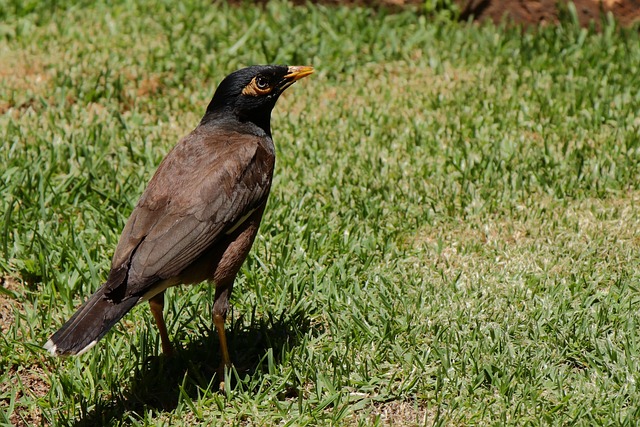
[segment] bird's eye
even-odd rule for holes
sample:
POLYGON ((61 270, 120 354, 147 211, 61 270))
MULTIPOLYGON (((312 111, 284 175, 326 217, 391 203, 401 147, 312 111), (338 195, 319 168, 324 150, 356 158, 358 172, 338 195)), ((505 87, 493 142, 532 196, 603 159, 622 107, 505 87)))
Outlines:
POLYGON ((263 76, 258 76, 256 79, 256 84, 257 88, 263 90, 268 88, 269 87, 269 83, 267 79, 263 76))
POLYGON ((268 78, 262 75, 258 75, 252 79, 250 83, 243 89, 242 94, 252 96, 262 96, 267 95, 271 93, 273 89, 268 78))

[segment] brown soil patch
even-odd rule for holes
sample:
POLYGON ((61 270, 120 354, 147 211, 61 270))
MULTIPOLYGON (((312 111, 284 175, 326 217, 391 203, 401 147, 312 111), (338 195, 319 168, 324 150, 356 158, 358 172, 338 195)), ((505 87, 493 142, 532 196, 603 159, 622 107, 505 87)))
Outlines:
MULTIPOLYGON (((8 407, 9 401, 15 393, 16 405, 12 413, 8 414, 11 425, 19 427, 26 426, 42 425, 42 414, 35 400, 43 397, 49 392, 50 386, 44 371, 40 366, 35 364, 30 366, 5 366, 1 368, 9 370, 2 376, 10 380, 0 384, 0 407, 8 407)), ((14 325, 16 313, 23 311, 20 300, 24 295, 24 290, 22 284, 14 278, 8 277, 0 277, 0 285, 3 289, 0 293, 0 332, 5 335, 14 325)))
MULTIPOLYGON (((568 1, 547 0, 455 0, 462 12, 461 19, 466 20, 471 18, 477 21, 483 21, 490 20, 497 24, 504 20, 527 25, 557 24, 563 15, 567 15, 570 7, 568 1)), ((640 20, 640 0, 573 0, 577 17, 581 26, 587 26, 592 22, 599 30, 602 21, 610 11, 621 26, 628 26, 640 20)))
MULTIPOLYGON (((6 333, 15 321, 14 313, 15 307, 19 307, 19 302, 9 296, 4 292, 0 292, 0 330, 3 334, 6 333)), ((0 286, 14 295, 20 292, 21 288, 17 281, 9 277, 0 278, 0 286)))
MULTIPOLYGON (((26 395, 36 399, 43 397, 49 392, 50 385, 42 368, 34 365, 35 366, 17 368, 13 367, 9 370, 9 377, 14 379, 8 384, 4 384, 0 385, 0 394, 11 396, 14 388, 18 388, 16 398, 18 401, 26 395)), ((42 414, 37 405, 33 405, 29 408, 23 405, 18 404, 9 418, 12 425, 18 427, 26 427, 42 424, 42 414)), ((4 405, 10 403, 5 399, 0 399, 0 403, 4 405)))
MULTIPOLYGON (((394 8, 403 8, 409 6, 420 6, 424 5, 424 0, 311 0, 314 3, 338 6, 342 5, 357 6, 364 6, 376 8, 384 7, 393 9, 394 8)), ((289 0, 294 4, 303 6, 307 4, 308 0, 289 0)), ((240 5, 248 3, 246 0, 230 0, 230 3, 240 4, 240 5)), ((263 4, 268 2, 270 0, 259 0, 250 3, 259 3, 263 4)))
MULTIPOLYGON (((497 24, 505 20, 518 24, 533 26, 558 23, 563 15, 567 14, 569 9, 568 0, 452 0, 458 5, 461 12, 460 20, 466 21, 471 18, 476 21, 492 21, 497 24)), ((610 11, 621 26, 628 26, 640 20, 640 0, 573 0, 580 25, 587 26, 593 23, 599 30, 602 21, 610 11)), ((350 5, 401 10, 407 8, 420 9, 425 5, 424 0, 311 0, 315 3, 331 5, 350 5)), ((308 0, 291 0, 292 4, 301 5, 306 4, 308 0)), ((234 3, 243 3, 243 0, 235 0, 234 3)), ((259 0, 263 3, 269 0, 259 0)))

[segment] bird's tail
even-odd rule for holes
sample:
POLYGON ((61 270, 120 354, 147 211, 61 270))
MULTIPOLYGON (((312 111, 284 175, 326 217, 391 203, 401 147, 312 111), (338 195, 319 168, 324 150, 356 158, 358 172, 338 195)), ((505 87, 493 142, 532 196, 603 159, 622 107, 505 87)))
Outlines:
POLYGON ((56 332, 50 338, 44 346, 53 356, 60 356, 79 355, 85 352, 95 345, 110 329, 117 322, 139 301, 139 297, 131 297, 115 302, 106 297, 103 286, 85 302, 67 322, 56 332))

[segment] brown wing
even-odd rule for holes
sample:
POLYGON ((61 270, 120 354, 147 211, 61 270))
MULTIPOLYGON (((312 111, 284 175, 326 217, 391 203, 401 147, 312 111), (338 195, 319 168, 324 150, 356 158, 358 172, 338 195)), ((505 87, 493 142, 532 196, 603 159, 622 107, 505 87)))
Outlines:
POLYGON ((219 131, 214 134, 197 128, 171 151, 160 165, 131 215, 123 231, 112 262, 112 268, 107 285, 109 294, 118 294, 117 299, 132 295, 140 295, 151 289, 158 281, 176 276, 250 212, 265 203, 270 189, 274 163, 274 151, 270 138, 227 131, 219 131))

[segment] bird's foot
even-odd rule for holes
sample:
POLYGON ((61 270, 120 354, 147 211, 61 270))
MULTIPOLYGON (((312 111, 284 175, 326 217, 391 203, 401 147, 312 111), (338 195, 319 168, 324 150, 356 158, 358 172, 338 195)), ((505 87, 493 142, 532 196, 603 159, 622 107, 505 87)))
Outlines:
POLYGON ((218 389, 220 393, 226 393, 225 388, 225 381, 227 374, 230 378, 231 369, 232 365, 228 365, 223 362, 221 362, 218 368, 217 372, 217 376, 219 379, 219 384, 218 389))

